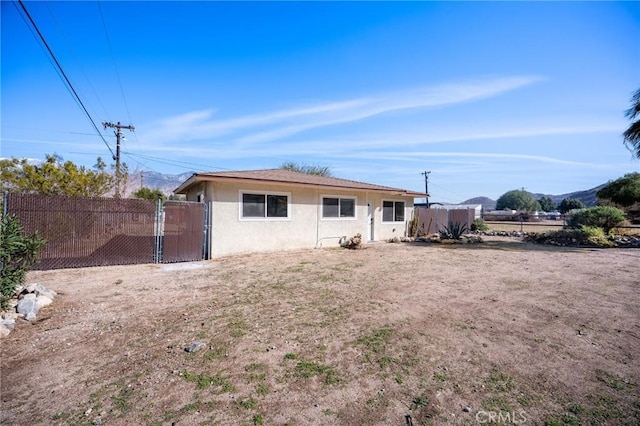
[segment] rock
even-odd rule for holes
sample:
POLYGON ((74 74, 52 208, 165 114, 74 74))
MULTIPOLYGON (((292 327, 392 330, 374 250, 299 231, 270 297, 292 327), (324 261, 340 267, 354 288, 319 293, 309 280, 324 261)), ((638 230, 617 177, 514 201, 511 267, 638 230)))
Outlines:
POLYGON ((184 348, 185 351, 191 353, 200 350, 206 346, 204 343, 200 342, 194 342, 184 348))
POLYGON ((18 302, 17 308, 17 312, 24 315, 26 320, 30 321, 34 320, 39 309, 36 300, 36 294, 30 293, 21 298, 18 302))
POLYGON ((11 331, 13 331, 15 327, 15 318, 3 318, 1 319, 0 320, 0 325, 4 326, 5 327, 11 331))
POLYGON ((39 309, 40 309, 53 303, 53 300, 47 296, 41 294, 36 297, 36 304, 38 308, 39 309))
POLYGON ((471 407, 467 406, 466 405, 463 409, 464 412, 471 412, 471 407))
POLYGON ((44 296, 52 300, 54 299, 57 294, 55 291, 49 289, 43 285, 41 284, 36 284, 35 286, 35 290, 36 294, 40 296, 44 296))
POLYGON ((19 316, 19 314, 18 313, 14 311, 15 312, 3 312, 1 316, 4 319, 10 319, 14 320, 18 318, 19 316))
POLYGON ((34 293, 36 290, 36 286, 39 284, 33 283, 32 283, 25 286, 23 291, 27 293, 34 293))
POLYGON ((4 338, 8 336, 10 333, 12 331, 3 324, 0 324, 0 338, 4 338))

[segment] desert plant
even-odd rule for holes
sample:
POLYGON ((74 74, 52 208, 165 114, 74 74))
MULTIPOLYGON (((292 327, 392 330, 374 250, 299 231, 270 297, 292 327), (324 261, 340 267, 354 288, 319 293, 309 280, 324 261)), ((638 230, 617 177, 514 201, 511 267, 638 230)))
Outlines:
POLYGON ((362 248, 362 240, 361 233, 360 235, 359 233, 352 237, 348 240, 343 242, 342 246, 349 249, 358 249, 362 248))
POLYGON ((416 215, 415 214, 409 223, 409 236, 414 237, 418 236, 418 216, 416 215))
POLYGON ((471 231, 486 231, 488 230, 488 226, 486 222, 483 218, 475 218, 471 226, 471 231))
POLYGON ((610 206, 597 206, 580 210, 573 213, 568 223, 569 226, 575 228, 586 226, 602 228, 605 233, 609 233, 612 229, 621 224, 625 221, 625 215, 623 211, 617 208, 610 206))
POLYGON ((15 215, 10 214, 1 219, 0 246, 0 304, 4 306, 7 300, 13 296, 17 287, 23 284, 27 270, 36 263, 36 257, 41 247, 45 244, 45 240, 40 237, 37 233, 31 236, 25 235, 24 230, 18 219, 15 215))
POLYGON ((440 237, 442 239, 451 239, 458 240, 466 233, 468 229, 466 225, 459 222, 455 222, 449 221, 448 225, 443 229, 439 231, 440 237))

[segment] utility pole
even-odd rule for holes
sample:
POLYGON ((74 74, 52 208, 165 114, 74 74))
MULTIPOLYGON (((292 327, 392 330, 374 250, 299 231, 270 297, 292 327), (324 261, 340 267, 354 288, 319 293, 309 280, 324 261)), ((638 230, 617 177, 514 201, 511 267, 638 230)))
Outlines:
POLYGON ((116 154, 114 158, 113 158, 116 162, 116 183, 115 198, 120 198, 120 184, 121 176, 120 157, 120 153, 121 139, 124 134, 121 129, 127 129, 131 131, 135 131, 135 127, 132 125, 125 126, 118 122, 115 124, 111 122, 102 122, 105 129, 108 127, 116 129, 114 133, 116 136, 117 141, 116 150, 116 154))
POLYGON ((424 175, 425 179, 425 193, 427 194, 426 197, 426 204, 427 208, 430 208, 429 203, 428 183, 428 175, 432 172, 430 171, 425 171, 420 174, 424 175))

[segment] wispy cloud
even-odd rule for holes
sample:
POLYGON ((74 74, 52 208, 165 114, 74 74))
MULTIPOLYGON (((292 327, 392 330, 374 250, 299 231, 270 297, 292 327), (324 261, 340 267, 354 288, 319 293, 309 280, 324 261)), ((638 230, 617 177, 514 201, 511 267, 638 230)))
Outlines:
POLYGON ((177 143, 202 140, 215 140, 223 136, 229 140, 242 144, 252 144, 282 139, 310 129, 358 121, 390 112, 428 107, 437 107, 470 102, 492 97, 540 82, 542 78, 534 76, 518 76, 512 77, 489 79, 396 91, 342 101, 332 102, 224 119, 216 119, 216 111, 210 109, 190 112, 163 120, 150 127, 155 130, 141 134, 140 139, 150 144, 177 143))

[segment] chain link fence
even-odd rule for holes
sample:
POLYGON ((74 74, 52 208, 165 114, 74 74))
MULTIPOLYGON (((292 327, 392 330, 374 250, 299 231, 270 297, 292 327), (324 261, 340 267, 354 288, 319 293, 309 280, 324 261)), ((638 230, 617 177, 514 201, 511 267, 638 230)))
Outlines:
POLYGON ((38 262, 33 268, 42 270, 96 266, 203 260, 205 207, 203 203, 168 202, 166 207, 159 202, 147 200, 88 197, 48 196, 37 194, 6 193, 4 197, 3 214, 15 214, 27 234, 39 233, 47 242, 39 253, 38 262))

